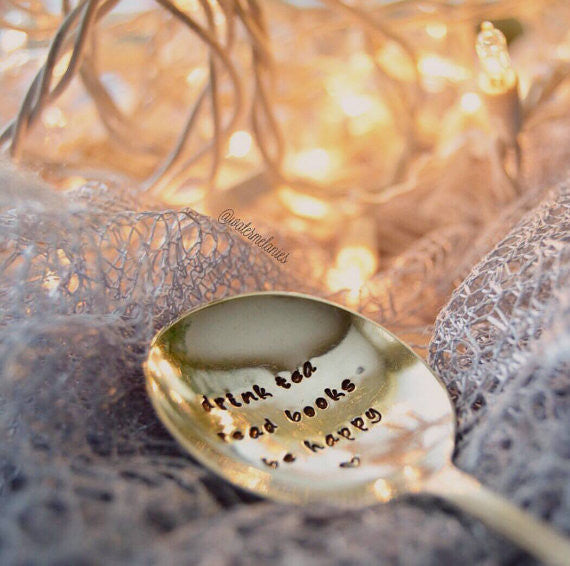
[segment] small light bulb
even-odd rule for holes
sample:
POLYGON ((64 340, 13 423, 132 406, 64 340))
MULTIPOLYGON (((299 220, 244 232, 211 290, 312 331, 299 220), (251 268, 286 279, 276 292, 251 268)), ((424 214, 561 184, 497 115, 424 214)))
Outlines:
POLYGON ((462 110, 467 114, 474 114, 480 109, 482 105, 482 101, 480 97, 477 93, 472 92, 468 92, 463 94, 460 100, 460 105, 462 110))
POLYGON ((371 97, 364 95, 349 93, 340 97, 339 104, 346 115, 350 117, 357 117, 367 113, 373 105, 373 100, 371 97))
POLYGON ((229 141, 228 156, 237 158, 241 158, 246 156, 250 151, 252 147, 253 140, 251 134, 245 131, 237 131, 232 134, 229 141))
POLYGON ((334 153, 321 147, 317 147, 311 149, 303 150, 289 157, 287 163, 287 169, 296 175, 312 179, 316 181, 325 181, 329 179, 335 167, 336 157, 334 153))
POLYGON ((189 72, 186 77, 186 82, 190 85, 196 87, 202 87, 208 75, 208 71, 202 67, 196 67, 189 72))
POLYGON ((376 238, 376 228, 374 218, 366 216, 359 216, 348 221, 337 253, 335 265, 327 272, 327 285, 333 293, 342 290, 348 290, 347 301, 352 305, 357 304, 361 289, 374 274, 378 267, 378 254, 376 238))
POLYGON ((64 128, 67 124, 67 120, 64 114, 60 108, 53 106, 46 109, 42 117, 42 122, 45 127, 50 128, 64 128))
POLYGON ((444 39, 447 35, 447 26, 443 23, 438 22, 436 23, 431 23, 426 26, 426 33, 434 39, 439 40, 444 39))
POLYGON ((373 490, 379 501, 383 502, 387 502, 391 500, 394 496, 394 491, 391 485, 385 480, 381 478, 375 481, 373 485, 373 490))
POLYGON ((0 33, 0 48, 7 53, 14 51, 22 47, 26 44, 27 38, 27 34, 23 31, 7 29, 0 33))
POLYGON ((295 214, 304 218, 317 219, 322 219, 333 212, 331 207, 327 202, 294 190, 287 186, 283 186, 278 189, 278 195, 280 199, 285 205, 290 210, 295 214))
POLYGON ((491 22, 483 22, 476 43, 476 50, 482 70, 480 77, 480 86, 483 91, 490 93, 496 93, 505 92, 514 86, 517 80, 515 71, 512 67, 511 60, 508 52, 506 39, 502 32, 494 27, 491 22))

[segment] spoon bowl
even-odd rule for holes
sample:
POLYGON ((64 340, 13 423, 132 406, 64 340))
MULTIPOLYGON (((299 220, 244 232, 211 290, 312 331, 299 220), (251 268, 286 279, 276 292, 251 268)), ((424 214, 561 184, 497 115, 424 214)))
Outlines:
POLYGON ((243 295, 215 302, 186 314, 158 333, 152 342, 145 366, 149 395, 163 423, 193 456, 229 481, 257 494, 291 503, 305 504, 317 501, 341 505, 360 506, 387 501, 403 493, 424 491, 448 498, 502 532, 544 560, 556 564, 557 553, 569 550, 568 542, 544 525, 484 488, 473 479, 456 469, 451 462, 455 432, 454 407, 443 383, 411 349, 384 328, 358 314, 321 299, 295 293, 269 292, 243 295), (542 536, 545 544, 528 544, 521 532, 542 536))

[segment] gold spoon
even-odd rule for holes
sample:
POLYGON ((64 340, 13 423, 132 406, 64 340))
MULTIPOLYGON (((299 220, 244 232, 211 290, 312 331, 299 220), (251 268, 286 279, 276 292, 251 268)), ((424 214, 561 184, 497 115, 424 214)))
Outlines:
POLYGON ((153 340, 145 366, 148 392, 162 422, 192 455, 226 479, 253 492, 282 501, 301 504, 315 501, 352 506, 384 502, 407 492, 427 492, 445 498, 475 516, 544 562, 560 565, 570 563, 570 542, 541 521, 532 517, 457 469, 451 461, 455 432, 454 408, 443 384, 411 349, 382 327, 356 313, 320 299, 295 293, 270 292, 242 295, 216 302, 189 312, 158 333, 153 340))

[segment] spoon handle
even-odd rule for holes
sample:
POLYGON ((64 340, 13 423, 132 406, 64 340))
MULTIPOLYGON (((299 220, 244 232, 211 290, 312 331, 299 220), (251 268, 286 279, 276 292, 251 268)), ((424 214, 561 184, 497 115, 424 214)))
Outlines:
POLYGON ((544 563, 554 566, 570 566, 570 540, 559 534, 545 523, 483 486, 474 478, 450 464, 425 484, 425 491, 446 499, 465 511, 481 520, 485 524, 504 536, 544 563))

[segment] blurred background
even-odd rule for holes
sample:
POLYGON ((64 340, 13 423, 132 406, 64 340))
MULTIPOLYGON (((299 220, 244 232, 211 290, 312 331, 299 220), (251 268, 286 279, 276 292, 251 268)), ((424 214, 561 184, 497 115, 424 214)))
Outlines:
POLYGON ((38 172, 52 187, 64 193, 95 182, 131 201, 129 207, 139 210, 188 207, 215 218, 227 207, 290 250, 287 269, 321 293, 362 309, 401 332, 419 333, 414 342, 425 345, 427 328, 453 288, 485 250, 485 232, 504 209, 537 186, 564 179, 568 161, 568 77, 570 65, 569 6, 564 0, 435 2, 429 1, 208 1, 204 0, 75 2, 9 0, 1 8, 0 54, 2 148, 12 161, 38 172))

